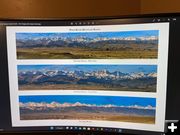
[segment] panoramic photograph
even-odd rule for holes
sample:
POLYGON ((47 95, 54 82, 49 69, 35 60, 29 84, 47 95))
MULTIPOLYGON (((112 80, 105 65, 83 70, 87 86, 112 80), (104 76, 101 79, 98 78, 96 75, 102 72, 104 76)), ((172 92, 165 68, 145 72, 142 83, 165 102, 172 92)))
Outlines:
POLYGON ((147 124, 155 124, 156 104, 156 98, 131 97, 115 96, 101 96, 79 95, 33 95, 33 96, 30 95, 26 96, 19 96, 20 119, 23 120, 58 120, 56 119, 63 120, 92 120, 122 122, 142 123, 147 124))
POLYGON ((157 65, 18 65, 18 84, 19 90, 93 90, 116 91, 122 91, 143 92, 156 92, 157 76, 157 65))
POLYGON ((53 33, 16 33, 16 42, 17 58, 20 59, 139 59, 143 58, 152 59, 156 59, 158 54, 158 42, 159 30, 142 30, 140 31, 130 31, 108 32, 80 32, 74 33, 76 32, 60 33, 55 32, 53 33))

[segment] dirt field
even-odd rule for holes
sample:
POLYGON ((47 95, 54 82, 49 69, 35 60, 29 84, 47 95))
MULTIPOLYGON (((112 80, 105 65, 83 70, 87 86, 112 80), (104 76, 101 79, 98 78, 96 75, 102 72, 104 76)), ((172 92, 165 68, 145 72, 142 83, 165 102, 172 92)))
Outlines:
POLYGON ((106 87, 102 85, 85 85, 69 84, 47 84, 43 85, 19 85, 19 90, 25 91, 26 90, 102 90, 107 91, 105 90, 114 91, 134 91, 139 92, 137 91, 142 92, 155 92, 156 90, 156 88, 150 88, 138 89, 136 88, 132 89, 134 88, 117 87, 111 88, 113 87, 106 87))
POLYGON ((154 117, 146 116, 132 116, 125 115, 114 113, 115 114, 109 113, 79 113, 75 112, 63 113, 53 113, 47 112, 49 113, 37 113, 21 114, 20 117, 21 120, 39 120, 52 119, 56 119, 79 120, 97 120, 112 121, 127 122, 138 123, 153 124, 155 123, 155 119, 154 117))
POLYGON ((61 47, 45 48, 45 47, 43 48, 17 48, 17 58, 20 59, 119 59, 138 58, 151 58, 149 59, 157 58, 157 50, 155 49, 144 50, 138 49, 130 49, 104 50, 98 49, 100 50, 95 50, 79 48, 61 47))

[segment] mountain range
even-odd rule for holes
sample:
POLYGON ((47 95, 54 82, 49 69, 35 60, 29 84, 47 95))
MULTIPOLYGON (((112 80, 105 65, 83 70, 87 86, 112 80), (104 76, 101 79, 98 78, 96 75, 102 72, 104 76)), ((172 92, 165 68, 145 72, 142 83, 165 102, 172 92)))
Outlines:
POLYGON ((24 103, 20 102, 20 109, 21 113, 31 113, 29 112, 36 113, 34 112, 39 113, 37 112, 43 113, 41 112, 46 113, 56 112, 63 113, 75 112, 82 113, 116 113, 126 115, 136 115, 151 116, 155 116, 155 107, 153 107, 149 105, 144 107, 144 106, 133 105, 131 106, 118 106, 109 104, 107 105, 98 105, 92 104, 94 105, 89 104, 85 104, 77 102, 75 103, 65 103, 61 104, 56 102, 47 103, 43 102, 39 103, 32 102, 24 103))
POLYGON ((156 85, 157 73, 153 72, 147 73, 140 72, 134 73, 125 73, 118 71, 110 72, 107 70, 91 71, 93 72, 83 71, 77 71, 79 70, 72 71, 60 70, 62 71, 56 70, 43 70, 41 71, 19 71, 18 74, 18 81, 19 85, 29 85, 33 84, 33 85, 58 84, 64 84, 89 85, 95 85, 93 86, 99 85, 103 85, 103 86, 111 88, 116 87, 123 87, 139 89, 151 88, 155 89, 156 85))
POLYGON ((111 104, 101 105, 91 104, 87 104, 78 102, 72 103, 62 103, 62 104, 58 102, 54 102, 54 101, 49 103, 43 102, 39 102, 41 103, 35 102, 29 102, 25 103, 21 102, 19 103, 20 107, 28 108, 33 110, 37 108, 38 110, 38 107, 41 111, 42 110, 46 108, 53 108, 51 109, 55 108, 68 107, 79 107, 77 106, 81 107, 83 106, 90 107, 102 107, 106 108, 117 107, 132 108, 137 109, 144 109, 155 110, 155 107, 150 106, 152 105, 144 106, 135 105, 129 106, 119 106, 111 104))
MULTIPOLYGON (((122 45, 126 45, 126 46, 131 44, 148 45, 152 45, 147 47, 150 49, 157 49, 158 39, 159 38, 155 36, 141 37, 120 37, 108 38, 104 37, 90 38, 81 36, 79 37, 74 38, 66 37, 42 37, 23 39, 17 39, 16 42, 18 48, 22 48, 41 47, 75 47, 88 48, 92 48, 96 49, 106 47, 118 47, 118 46, 122 47, 122 45), (111 46, 112 44, 114 46, 111 46), (108 46, 109 44, 110 46, 108 46)), ((144 48, 143 47, 143 46, 140 47, 144 48)))

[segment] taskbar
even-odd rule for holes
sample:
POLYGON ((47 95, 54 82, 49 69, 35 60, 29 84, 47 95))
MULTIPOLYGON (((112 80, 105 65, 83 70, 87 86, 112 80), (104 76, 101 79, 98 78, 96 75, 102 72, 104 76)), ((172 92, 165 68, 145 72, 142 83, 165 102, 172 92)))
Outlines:
POLYGON ((78 126, 46 126, 44 127, 15 127, 8 129, 0 129, 0 134, 1 132, 14 133, 19 133, 24 132, 28 133, 41 132, 45 133, 48 132, 69 132, 78 133, 78 134, 79 135, 79 133, 87 133, 88 134, 93 133, 95 135, 100 133, 103 134, 103 133, 107 135, 108 134, 126 134, 132 134, 137 135, 135 134, 142 135, 161 135, 164 133, 160 132, 149 131, 139 130, 134 130, 128 129, 116 128, 100 127, 96 127, 78 126))

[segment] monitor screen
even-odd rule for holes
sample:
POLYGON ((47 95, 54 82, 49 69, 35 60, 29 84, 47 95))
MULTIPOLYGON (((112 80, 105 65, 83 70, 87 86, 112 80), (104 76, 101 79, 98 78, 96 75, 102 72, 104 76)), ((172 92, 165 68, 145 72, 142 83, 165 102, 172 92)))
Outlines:
POLYGON ((0 95, 0 104, 3 108, 2 113, 0 110, 0 131, 6 132, 43 131, 60 131, 58 130, 69 131, 90 131, 94 130, 98 131, 127 132, 155 132, 160 133, 165 132, 166 109, 168 77, 168 54, 170 46, 170 37, 175 36, 176 25, 180 19, 177 15, 175 18, 167 16, 162 16, 158 17, 152 16, 148 17, 136 17, 88 19, 68 19, 60 20, 56 19, 34 20, 2 20, 0 23, 1 55, 2 87, 0 95))

